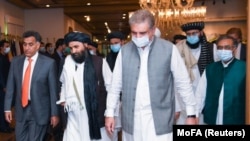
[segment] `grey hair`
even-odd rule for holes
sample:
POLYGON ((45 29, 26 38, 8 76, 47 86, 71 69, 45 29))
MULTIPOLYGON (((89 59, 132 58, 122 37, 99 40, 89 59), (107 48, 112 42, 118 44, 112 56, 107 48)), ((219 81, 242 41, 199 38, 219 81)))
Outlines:
POLYGON ((155 20, 154 15, 149 11, 144 9, 140 9, 136 11, 135 11, 132 15, 129 20, 129 24, 131 25, 141 23, 147 22, 149 24, 150 28, 153 28, 155 25, 155 20))

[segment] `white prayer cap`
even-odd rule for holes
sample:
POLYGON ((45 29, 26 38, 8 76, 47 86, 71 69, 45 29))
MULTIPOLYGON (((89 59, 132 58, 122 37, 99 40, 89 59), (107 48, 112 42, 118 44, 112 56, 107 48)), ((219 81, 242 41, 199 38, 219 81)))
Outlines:
POLYGON ((160 32, 159 28, 156 27, 155 32, 155 36, 157 37, 161 37, 161 30, 160 32))

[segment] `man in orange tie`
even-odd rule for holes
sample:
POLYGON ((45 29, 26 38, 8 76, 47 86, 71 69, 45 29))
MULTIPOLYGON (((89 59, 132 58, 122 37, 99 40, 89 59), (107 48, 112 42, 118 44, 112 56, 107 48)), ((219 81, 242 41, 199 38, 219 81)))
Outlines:
POLYGON ((57 71, 56 64, 54 60, 38 53, 39 48, 41 40, 41 37, 39 33, 34 31, 28 31, 23 34, 23 45, 24 55, 14 57, 11 64, 7 83, 5 101, 5 117, 8 122, 12 122, 13 119, 11 109, 12 98, 15 96, 15 115, 16 127, 15 129, 16 141, 43 141, 49 122, 53 128, 56 126, 59 120, 58 115, 59 114, 58 107, 56 104, 57 98, 57 87, 57 71))

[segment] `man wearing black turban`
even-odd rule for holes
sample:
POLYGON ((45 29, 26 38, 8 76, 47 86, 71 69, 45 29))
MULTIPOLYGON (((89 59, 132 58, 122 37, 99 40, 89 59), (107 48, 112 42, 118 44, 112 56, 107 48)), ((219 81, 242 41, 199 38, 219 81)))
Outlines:
MULTIPOLYGON (((184 60, 191 79, 192 80, 193 90, 195 92, 197 86, 200 78, 206 66, 214 61, 213 58, 213 44, 208 42, 207 41, 205 34, 203 31, 205 24, 204 22, 191 22, 181 25, 181 29, 186 33, 186 39, 185 39, 181 41, 176 45, 180 52, 184 60)), ((183 113, 185 113, 186 112, 182 111, 180 117, 177 121, 177 124, 183 124, 183 123, 181 116, 186 117, 183 113)), ((183 107, 181 101, 179 107, 183 107)), ((181 108, 184 109, 186 108, 181 108)))
POLYGON ((71 54, 66 57, 62 72, 60 79, 62 84, 60 96, 60 99, 57 103, 63 106, 68 115, 67 123, 63 138, 64 141, 85 141, 96 140, 100 141, 109 139, 106 133, 104 126, 104 112, 106 108, 106 103, 107 89, 110 83, 112 74, 107 63, 101 57, 94 55, 90 55, 90 54, 87 48, 90 42, 90 38, 87 34, 80 32, 70 32, 64 36, 65 43, 71 50, 71 54))

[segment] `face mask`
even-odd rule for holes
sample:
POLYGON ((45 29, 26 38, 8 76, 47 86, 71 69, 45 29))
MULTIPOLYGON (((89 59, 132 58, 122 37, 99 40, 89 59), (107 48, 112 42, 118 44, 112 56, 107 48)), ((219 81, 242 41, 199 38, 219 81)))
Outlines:
POLYGON ((146 35, 140 38, 137 38, 133 36, 132 35, 132 40, 136 45, 138 47, 144 47, 148 45, 150 41, 149 42, 149 38, 148 35, 146 35))
POLYGON ((217 54, 220 59, 221 60, 225 62, 229 61, 233 56, 232 51, 232 50, 217 50, 217 54))
POLYGON ((49 48, 49 53, 52 54, 54 53, 54 47, 50 47, 52 48, 49 48))
POLYGON ((115 44, 111 45, 111 50, 116 53, 119 52, 119 51, 121 47, 120 43, 115 44))
POLYGON ((190 44, 194 44, 198 42, 199 42, 199 36, 195 35, 191 35, 193 36, 187 36, 187 40, 190 44))
POLYGON ((9 53, 10 49, 10 47, 6 48, 5 47, 4 53, 7 54, 9 53))
POLYGON ((89 51, 91 55, 95 55, 95 52, 93 50, 89 50, 89 51))
POLYGON ((45 53, 46 52, 45 47, 40 47, 39 51, 45 53))
POLYGON ((67 55, 71 53, 71 49, 68 47, 66 47, 63 52, 64 52, 65 55, 67 55))

